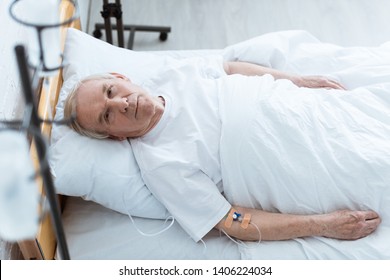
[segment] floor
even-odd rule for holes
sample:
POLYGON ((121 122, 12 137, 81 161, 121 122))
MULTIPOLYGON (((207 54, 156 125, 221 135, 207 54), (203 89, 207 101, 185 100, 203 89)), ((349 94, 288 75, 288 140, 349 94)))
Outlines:
MULTIPOLYGON (((157 33, 136 33, 134 46, 134 50, 201 49, 209 49, 220 48, 266 33, 280 30, 297 29, 304 29, 310 32, 322 41, 347 46, 358 45, 367 46, 378 45, 390 39, 389 17, 390 1, 384 0, 244 0, 122 0, 122 5, 124 24, 161 25, 173 28, 166 42, 160 42, 157 33)), ((91 34, 94 30, 94 23, 103 22, 100 12, 102 8, 102 1, 90 1, 88 6, 89 10, 89 19, 84 30, 91 34)))

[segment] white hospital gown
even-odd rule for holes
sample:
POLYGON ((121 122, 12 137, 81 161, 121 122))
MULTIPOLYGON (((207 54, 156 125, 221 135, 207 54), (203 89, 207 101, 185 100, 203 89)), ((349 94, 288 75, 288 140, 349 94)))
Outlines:
POLYGON ((215 226, 226 214, 230 210, 230 205, 222 195, 219 149, 221 126, 218 107, 219 105, 216 78, 224 75, 222 57, 205 59, 190 59, 171 67, 155 81, 142 85, 153 94, 162 96, 165 100, 165 109, 162 118, 154 129, 143 137, 131 140, 131 144, 145 183, 156 198, 162 202, 168 210, 195 241, 199 240, 215 226))

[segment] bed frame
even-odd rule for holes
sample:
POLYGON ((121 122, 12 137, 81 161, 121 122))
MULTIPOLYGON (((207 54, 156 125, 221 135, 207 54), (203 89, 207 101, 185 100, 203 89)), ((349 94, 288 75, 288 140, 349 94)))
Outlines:
MULTIPOLYGON (((39 228, 35 240, 26 240, 18 243, 24 259, 33 260, 54 259, 56 250, 56 239, 50 216, 51 215, 45 215, 39 225, 39 228)), ((42 87, 41 85, 38 91, 38 115, 43 119, 53 119, 55 115, 55 110, 62 84, 62 71, 59 71, 57 75, 47 78, 48 86, 42 87)), ((62 0, 60 6, 60 22, 70 18, 74 15, 75 9, 74 5, 70 1, 62 0)), ((60 30, 61 34, 61 45, 63 49, 65 43, 66 33, 66 29, 70 27, 80 29, 81 27, 79 18, 65 26, 61 26, 60 30)), ((34 143, 30 147, 30 153, 34 166, 38 166, 39 161, 34 143)), ((51 124, 43 123, 41 126, 41 131, 43 135, 49 139, 51 134, 51 124)), ((42 194, 43 200, 43 204, 47 203, 44 193, 43 182, 42 178, 38 178, 37 182, 39 190, 42 194)), ((64 197, 60 197, 60 201, 64 203, 64 197)))

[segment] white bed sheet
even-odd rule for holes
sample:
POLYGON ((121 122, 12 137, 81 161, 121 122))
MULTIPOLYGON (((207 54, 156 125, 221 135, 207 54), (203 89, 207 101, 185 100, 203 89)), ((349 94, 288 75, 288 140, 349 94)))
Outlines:
MULTIPOLYGON (((219 232, 214 230, 203 239, 204 243, 200 242, 195 243, 176 222, 166 231, 155 237, 144 236, 140 234, 127 216, 94 203, 77 197, 68 197, 63 214, 63 221, 71 259, 87 259, 91 260, 108 259, 118 260, 125 259, 136 259, 140 260, 151 259, 199 259, 203 260, 212 259, 241 259, 241 251, 239 247, 225 236, 220 236, 219 232)), ((164 220, 149 219, 133 217, 136 226, 145 233, 157 232, 168 225, 169 221, 164 225, 164 220)))
MULTIPOLYGON (((366 242, 356 241, 343 241, 333 240, 330 247, 327 239, 319 238, 305 238, 287 241, 261 242, 258 246, 249 242, 250 249, 239 246, 217 232, 213 231, 204 239, 206 248, 200 243, 194 243, 186 233, 176 224, 169 230, 158 237, 143 237, 135 230, 128 217, 107 209, 92 202, 86 202, 79 198, 68 198, 64 212, 64 223, 72 259, 345 259, 358 258, 369 259, 388 258, 385 254, 379 255, 372 255, 364 253, 366 249, 366 242), (344 253, 346 249, 357 253, 344 253)), ((283 32, 260 37, 228 48, 224 50, 211 50, 213 54, 220 52, 228 61, 237 59, 254 62, 280 69, 303 74, 321 74, 330 76, 338 80, 349 89, 367 85, 378 85, 390 82, 390 44, 385 44, 377 48, 345 48, 321 43, 305 32, 283 32)), ((374 241, 373 246, 379 246, 378 251, 390 250, 390 230, 387 212, 386 219, 377 234, 370 237, 374 241)), ((161 220, 151 220, 136 218, 137 225, 145 231, 159 227, 161 220)), ((193 52, 172 52, 176 58, 198 55, 199 51, 193 52)), ((389 102, 382 106, 390 106, 389 102)))

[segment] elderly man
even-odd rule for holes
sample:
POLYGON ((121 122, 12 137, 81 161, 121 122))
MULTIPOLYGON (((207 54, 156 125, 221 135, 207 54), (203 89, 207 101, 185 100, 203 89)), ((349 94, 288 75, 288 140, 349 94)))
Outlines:
MULTIPOLYGON (((320 236, 339 239, 358 239, 373 233, 382 220, 375 211, 355 211, 342 209, 328 213, 305 215, 296 215, 292 213, 278 213, 251 208, 246 205, 233 205, 224 196, 224 179, 221 170, 220 145, 222 127, 227 124, 221 119, 223 92, 220 79, 209 79, 200 71, 182 66, 167 73, 161 80, 174 78, 183 73, 190 74, 187 83, 178 84, 173 88, 169 86, 163 87, 149 86, 142 88, 123 75, 116 73, 91 76, 82 81, 68 97, 65 108, 65 116, 77 115, 76 120, 71 127, 81 134, 96 138, 110 138, 118 140, 129 138, 146 185, 151 191, 167 208, 194 240, 198 241, 214 227, 230 235, 242 240, 281 240, 311 236, 320 236)), ((224 79, 231 76, 235 79, 243 79, 243 83, 264 83, 261 78, 279 80, 290 83, 295 87, 345 89, 338 83, 321 76, 299 76, 244 62, 223 62, 220 67, 228 74, 224 79)), ((246 99, 246 91, 240 93, 239 98, 246 99)), ((234 186, 239 189, 246 186, 234 186)), ((244 111, 248 108, 240 108, 244 111)))

